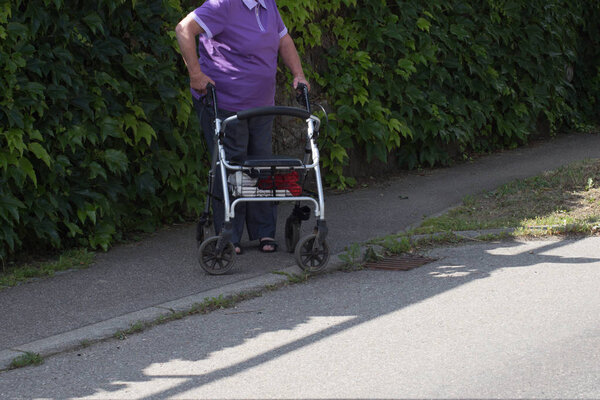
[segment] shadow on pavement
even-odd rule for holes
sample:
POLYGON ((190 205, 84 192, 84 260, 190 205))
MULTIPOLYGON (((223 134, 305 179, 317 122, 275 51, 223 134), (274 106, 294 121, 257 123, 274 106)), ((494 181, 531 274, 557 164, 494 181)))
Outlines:
MULTIPOLYGON (((407 272, 379 271, 337 272, 311 279, 309 284, 293 285, 242 303, 236 307, 163 325, 121 341, 113 340, 96 345, 101 349, 92 353, 83 348, 76 353, 54 357, 41 367, 8 373, 0 379, 11 380, 16 389, 18 382, 33 379, 46 368, 47 380, 27 396, 36 397, 55 393, 58 397, 125 398, 160 399, 166 398, 235 397, 224 385, 232 378, 234 383, 248 385, 241 397, 259 397, 270 383, 268 377, 258 374, 267 381, 247 378, 257 376, 254 370, 273 364, 273 376, 287 375, 286 387, 280 394, 291 392, 302 398, 302 382, 296 382, 296 372, 303 376, 312 373, 302 368, 302 350, 316 346, 330 346, 332 340, 384 317, 485 279, 506 269, 545 269, 559 265, 569 268, 596 263, 600 266, 600 258, 588 255, 574 256, 564 248, 599 238, 585 238, 575 240, 528 243, 516 242, 487 243, 432 251, 438 261, 407 272), (286 371, 276 370, 280 364, 292 368, 286 371), (448 252, 454 253, 450 259, 445 259, 448 252)), ((330 354, 322 354, 324 370, 311 372, 324 379, 330 370, 343 373, 343 348, 370 347, 377 333, 370 337, 360 337, 364 342, 337 343, 330 354)), ((426 315, 425 319, 444 318, 440 309, 440 315, 426 315)), ((469 312, 469 299, 465 298, 465 312, 469 312)), ((517 291, 521 282, 514 282, 517 291)), ((382 351, 373 346, 372 351, 382 351)))

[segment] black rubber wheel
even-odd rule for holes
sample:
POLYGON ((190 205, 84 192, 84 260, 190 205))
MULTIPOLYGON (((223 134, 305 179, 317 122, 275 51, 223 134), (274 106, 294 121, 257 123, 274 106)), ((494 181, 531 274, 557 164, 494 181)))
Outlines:
POLYGON ((234 264, 236 254, 234 246, 231 242, 227 244, 220 254, 217 253, 216 249, 219 238, 218 236, 213 236, 202 242, 198 250, 198 258, 201 266, 208 274, 215 275, 220 275, 225 274, 230 271, 234 264))
POLYGON ((310 273, 317 273, 324 270, 329 260, 330 255, 328 246, 326 242, 322 240, 321 244, 314 248, 315 238, 316 240, 316 234, 311 234, 300 240, 295 249, 295 258, 298 265, 304 270, 310 273))
POLYGON ((287 218, 285 226, 285 234, 286 248, 289 253, 294 253, 297 244, 300 238, 300 232, 301 222, 295 216, 291 216, 287 218))

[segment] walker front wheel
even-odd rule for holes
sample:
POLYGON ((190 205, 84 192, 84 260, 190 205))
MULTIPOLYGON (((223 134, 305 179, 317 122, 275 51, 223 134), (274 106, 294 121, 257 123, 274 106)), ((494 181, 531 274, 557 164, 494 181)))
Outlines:
POLYGON ((311 234, 300 240, 295 249, 295 256, 297 264, 304 270, 310 273, 317 273, 324 270, 329 260, 330 255, 328 246, 325 241, 321 241, 321 243, 315 243, 317 234, 311 234))
POLYGON ((300 238, 300 232, 301 222, 297 217, 291 216, 287 218, 285 226, 285 232, 286 248, 289 253, 293 253, 300 238))
POLYGON ((218 252, 216 247, 220 236, 215 236, 203 241, 198 250, 198 258, 201 266, 208 274, 215 275, 221 275, 230 271, 234 264, 236 252, 235 251, 234 245, 230 242, 226 244, 222 251, 218 252))

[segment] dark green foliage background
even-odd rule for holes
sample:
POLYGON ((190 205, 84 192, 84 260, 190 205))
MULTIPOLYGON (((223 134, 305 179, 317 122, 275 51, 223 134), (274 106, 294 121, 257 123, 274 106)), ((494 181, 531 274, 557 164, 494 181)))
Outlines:
POLYGON ((204 170, 202 141, 194 123, 180 57, 174 49, 174 24, 183 14, 177 2, 149 1, 14 1, 1 3, 0 89, 3 94, 0 116, 0 257, 24 249, 78 245, 106 248, 125 231, 153 229, 162 222, 176 220, 193 213, 202 206, 204 170))
POLYGON ((367 162, 376 158, 386 163, 390 155, 404 167, 429 166, 449 163, 464 154, 521 145, 540 129, 554 133, 560 129, 572 128, 597 116, 598 84, 598 19, 599 2, 551 0, 423 1, 383 1, 349 2, 340 6, 339 12, 326 16, 320 22, 328 31, 322 36, 327 61, 324 68, 317 70, 317 79, 333 104, 335 127, 325 145, 330 155, 324 162, 331 172, 330 183, 343 186, 348 179, 343 176, 349 148, 365 149, 367 162), (574 66, 575 80, 568 82, 566 70, 574 66))
MULTIPOLYGON (((176 24, 196 3, 176 0, 70 0, 0 0, 0 199, 0 260, 25 249, 80 245, 105 249, 129 230, 151 230, 162 223, 193 216, 202 208, 206 166, 203 146, 191 106, 184 67, 177 50, 173 29, 176 24)), ((544 125, 552 132, 596 121, 600 89, 599 2, 579 0, 536 0, 432 1, 278 0, 281 12, 300 50, 316 96, 327 106, 331 123, 321 141, 328 183, 342 188, 354 181, 346 172, 349 163, 348 148, 363 149, 366 160, 397 160, 401 168, 445 164, 472 151, 483 152, 523 144, 544 125), (568 68, 574 68, 574 80, 566 80, 568 68)))

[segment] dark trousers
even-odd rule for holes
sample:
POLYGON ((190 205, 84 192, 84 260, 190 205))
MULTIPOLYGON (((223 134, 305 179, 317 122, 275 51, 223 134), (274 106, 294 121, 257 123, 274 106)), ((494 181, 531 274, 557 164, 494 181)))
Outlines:
MULTIPOLYGON (((228 124, 222 141, 228 162, 245 160, 247 156, 270 156, 272 152, 272 132, 273 116, 263 116, 228 124)), ((235 217, 232 222, 233 228, 232 243, 240 243, 245 222, 250 241, 267 237, 275 238, 277 206, 271 202, 240 202, 235 209, 235 217)), ((198 100, 194 98, 194 106, 198 116, 208 149, 212 153, 216 139, 214 133, 214 111, 212 106, 205 103, 204 99, 198 100)), ((215 230, 218 235, 224 222, 224 215, 223 192, 220 169, 217 168, 214 184, 214 194, 212 206, 215 230)), ((218 109, 219 116, 222 120, 236 113, 218 109)), ((218 155, 211 154, 211 158, 218 155)))

